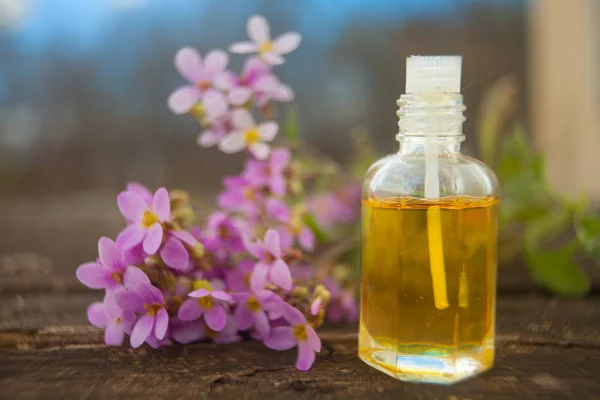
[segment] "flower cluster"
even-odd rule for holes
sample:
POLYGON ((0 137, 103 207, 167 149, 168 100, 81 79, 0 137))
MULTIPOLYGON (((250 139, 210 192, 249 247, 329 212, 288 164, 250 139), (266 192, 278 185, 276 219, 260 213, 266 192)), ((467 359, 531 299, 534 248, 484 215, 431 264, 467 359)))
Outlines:
POLYGON ((155 348, 175 342, 186 343, 202 340, 211 340, 217 343, 231 343, 246 337, 261 341, 268 347, 279 351, 298 347, 297 369, 310 369, 321 344, 315 330, 324 320, 326 309, 331 300, 335 319, 355 321, 357 308, 353 292, 342 288, 341 282, 328 278, 320 283, 315 274, 314 257, 309 256, 316 246, 315 228, 309 223, 316 220, 328 229, 332 224, 350 222, 358 201, 352 192, 304 197, 302 180, 288 147, 269 147, 278 132, 278 122, 267 120, 256 123, 252 112, 264 114, 274 101, 291 101, 294 93, 276 77, 271 68, 284 62, 283 56, 297 48, 301 39, 298 33, 287 33, 271 42, 268 25, 264 18, 257 16, 248 21, 248 35, 252 41, 234 44, 229 48, 232 53, 257 53, 248 58, 240 76, 227 70, 228 54, 215 49, 202 57, 192 48, 184 48, 175 56, 175 67, 190 84, 177 89, 167 102, 173 113, 192 115, 205 128, 198 141, 204 148, 216 144, 226 154, 247 148, 249 155, 241 174, 223 178, 224 191, 217 197, 217 210, 205 218, 198 218, 186 193, 160 188, 153 193, 141 184, 132 183, 118 196, 117 204, 128 225, 114 240, 106 238, 99 239, 97 261, 80 265, 76 273, 79 280, 89 288, 105 290, 104 300, 88 307, 88 318, 92 324, 105 329, 106 345, 121 345, 127 333, 131 347, 137 348, 145 343, 155 348))

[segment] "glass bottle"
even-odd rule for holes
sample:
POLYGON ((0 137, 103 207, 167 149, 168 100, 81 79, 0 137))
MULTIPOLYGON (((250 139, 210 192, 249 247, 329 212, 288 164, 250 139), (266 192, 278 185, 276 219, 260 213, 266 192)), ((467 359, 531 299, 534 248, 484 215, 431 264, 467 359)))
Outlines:
POLYGON ((461 57, 408 57, 407 62, 407 93, 399 98, 399 151, 376 162, 368 170, 363 188, 362 215, 362 250, 361 309, 359 343, 359 357, 371 366, 400 380, 450 384, 484 371, 493 365, 494 354, 497 242, 497 181, 492 171, 479 161, 460 153, 465 106, 459 93, 461 57))

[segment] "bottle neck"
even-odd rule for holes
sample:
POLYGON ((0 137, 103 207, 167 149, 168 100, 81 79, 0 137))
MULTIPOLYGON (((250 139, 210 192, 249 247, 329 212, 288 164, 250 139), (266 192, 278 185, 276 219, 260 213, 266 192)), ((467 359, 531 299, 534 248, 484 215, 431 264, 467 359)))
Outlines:
POLYGON ((429 94, 403 94, 397 102, 399 109, 397 113, 399 119, 399 132, 396 138, 400 143, 400 153, 447 154, 460 152, 460 145, 464 138, 462 131, 462 125, 465 119, 463 113, 466 108, 463 103, 463 98, 460 94, 446 93, 433 93, 429 94))

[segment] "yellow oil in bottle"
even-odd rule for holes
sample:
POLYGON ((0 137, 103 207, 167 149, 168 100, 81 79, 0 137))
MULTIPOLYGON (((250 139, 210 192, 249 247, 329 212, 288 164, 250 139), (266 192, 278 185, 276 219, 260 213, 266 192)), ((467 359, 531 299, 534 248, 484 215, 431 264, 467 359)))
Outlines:
POLYGON ((361 314, 359 342, 359 356, 366 363, 398 379, 440 383, 452 383, 490 368, 494 359, 497 197, 479 198, 456 196, 435 200, 400 198, 381 200, 364 200, 362 222, 362 263, 361 314), (431 241, 431 237, 441 232, 441 241, 431 241), (447 303, 440 303, 440 294, 447 303))

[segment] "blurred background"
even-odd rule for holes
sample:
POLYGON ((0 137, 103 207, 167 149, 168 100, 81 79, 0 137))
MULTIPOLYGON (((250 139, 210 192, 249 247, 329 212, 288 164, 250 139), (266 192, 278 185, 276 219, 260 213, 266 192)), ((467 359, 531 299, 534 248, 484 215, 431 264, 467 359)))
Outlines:
MULTIPOLYGON (((294 29, 305 37, 301 46, 277 71, 282 80, 295 90, 302 140, 343 164, 351 159, 350 132, 361 131, 369 136, 379 154, 396 151, 396 100, 404 90, 405 58, 411 54, 430 55, 458 54, 463 56, 463 92, 468 109, 465 128, 467 152, 476 156, 481 151, 479 130, 492 118, 501 134, 506 121, 520 121, 536 149, 545 155, 548 182, 557 193, 586 194, 593 200, 600 198, 600 135, 598 131, 600 16, 598 0, 377 0, 295 1, 245 0, 0 0, 0 266, 3 275, 31 267, 40 273, 72 275, 77 265, 93 257, 99 235, 114 236, 123 225, 114 198, 129 180, 139 181, 154 189, 159 185, 189 190, 210 203, 219 189, 220 177, 240 171, 242 157, 225 156, 215 149, 200 149, 194 141, 201 128, 191 119, 176 117, 166 107, 167 96, 183 82, 172 64, 176 50, 189 44, 203 52, 246 39, 246 18, 257 13, 267 16, 274 36, 294 29)), ((240 70, 242 56, 232 56, 233 70, 240 70)), ((500 147, 501 135, 493 142, 500 147)))

